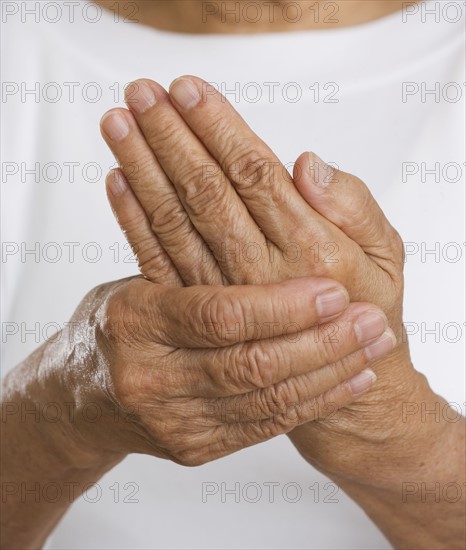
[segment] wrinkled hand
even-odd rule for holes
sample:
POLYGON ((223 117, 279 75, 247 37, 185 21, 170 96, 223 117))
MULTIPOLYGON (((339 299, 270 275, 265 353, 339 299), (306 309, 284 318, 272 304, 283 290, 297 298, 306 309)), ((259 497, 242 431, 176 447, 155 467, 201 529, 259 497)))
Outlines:
MULTIPOLYGON (((344 406, 371 386, 370 376, 339 385, 342 376, 331 368, 317 369, 352 353, 356 354, 354 373, 362 370, 368 359, 357 323, 364 313, 374 310, 373 306, 362 304, 349 305, 346 290, 331 280, 302 278, 275 284, 255 286, 194 286, 187 288, 175 288, 152 283, 139 277, 99 287, 83 301, 73 320, 84 335, 95 334, 95 344, 89 349, 89 338, 79 339, 79 331, 72 340, 73 344, 66 387, 74 389, 73 401, 80 404, 97 403, 105 413, 97 423, 82 423, 78 428, 87 450, 94 449, 99 454, 139 452, 170 459, 185 465, 201 464, 289 431, 300 424, 333 413, 336 407, 344 406), (342 337, 337 344, 326 336, 332 331, 331 319, 341 312, 338 323, 342 337), (113 422, 115 416, 129 421, 113 422)), ((385 328, 382 322, 379 333, 385 328)))
MULTIPOLYGON (((126 101, 131 111, 119 109, 108 112, 102 122, 103 135, 120 164, 122 172, 113 172, 108 180, 110 201, 120 223, 137 254, 142 272, 150 279, 157 272, 168 273, 175 267, 178 275, 170 280, 172 284, 262 283, 310 274, 329 277, 345 285, 352 301, 366 300, 383 308, 398 340, 397 349, 373 365, 379 379, 374 390, 333 418, 333 424, 321 422, 293 432, 294 443, 318 464, 325 460, 327 469, 339 470, 342 459, 339 455, 321 456, 316 441, 326 443, 327 436, 334 442, 336 432, 343 442, 346 435, 363 436, 370 442, 387 441, 398 430, 404 430, 399 412, 402 401, 412 399, 414 390, 426 384, 412 367, 402 327, 403 265, 402 241, 385 217, 364 183, 358 178, 327 166, 314 154, 304 153, 296 161, 293 180, 272 151, 251 130, 222 95, 196 77, 183 77, 172 84, 169 95, 159 85, 149 81, 138 81, 128 89, 126 101)), ((392 331, 386 331, 375 345, 374 359, 392 350, 395 342, 392 331)), ((346 358, 335 369, 348 368, 352 358, 346 358)))

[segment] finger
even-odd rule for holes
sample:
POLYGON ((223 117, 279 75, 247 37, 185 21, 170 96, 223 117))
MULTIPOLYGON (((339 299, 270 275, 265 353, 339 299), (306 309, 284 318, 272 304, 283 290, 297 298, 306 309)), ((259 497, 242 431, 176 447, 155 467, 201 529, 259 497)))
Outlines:
POLYGON ((120 169, 110 171, 106 179, 107 196, 115 216, 133 251, 137 258, 141 273, 152 282, 170 286, 183 286, 183 282, 173 264, 151 229, 147 216, 131 189, 125 177, 120 169))
POLYGON ((212 251, 214 256, 228 280, 235 283, 244 283, 262 281, 258 277, 258 272, 268 273, 270 267, 264 263, 269 256, 266 240, 235 191, 227 180, 219 166, 191 131, 174 107, 164 89, 154 82, 147 80, 140 80, 135 83, 138 87, 138 93, 125 99, 161 167, 175 187, 181 202, 192 222, 212 251), (247 246, 257 248, 258 252, 252 261, 241 262, 239 256, 247 246), (146 99, 150 96, 151 100, 149 106, 146 99))
POLYGON ((357 177, 333 168, 324 162, 314 153, 303 153, 298 159, 294 168, 294 180, 297 189, 305 200, 317 211, 343 231, 348 237, 354 241, 370 256, 375 260, 388 260, 393 257, 394 249, 400 262, 402 258, 402 243, 398 235, 387 219, 365 184, 357 177))
MULTIPOLYGON (((252 422, 269 418, 292 410, 330 390, 342 382, 361 372, 369 363, 368 355, 363 349, 349 355, 347 361, 340 361, 294 378, 289 378, 270 387, 255 391, 248 394, 235 397, 218 399, 209 405, 218 416, 218 421, 227 422, 252 422)), ((380 357, 393 350, 395 338, 390 328, 370 345, 377 346, 379 350, 383 348, 383 353, 380 357)))
POLYGON ((291 242, 299 242, 303 235, 302 219, 313 226, 314 235, 325 235, 325 221, 302 201, 295 189, 288 171, 273 152, 250 128, 223 95, 203 80, 192 76, 186 76, 175 80, 170 87, 170 95, 175 106, 193 131, 220 165, 251 213, 253 218, 269 239, 282 249, 291 242))
POLYGON ((215 448, 210 448, 220 457, 236 451, 268 440, 279 435, 288 433, 298 426, 319 419, 327 418, 337 410, 352 403, 370 390, 376 381, 376 374, 369 369, 355 376, 352 381, 346 381, 331 389, 324 394, 310 400, 273 417, 256 422, 226 423, 216 428, 217 434, 215 448))
POLYGON ((193 226, 177 195, 173 186, 162 169, 147 143, 131 113, 124 109, 113 109, 105 114, 101 122, 102 135, 118 161, 125 176, 146 214, 148 224, 187 285, 202 284, 219 284, 223 282, 221 274, 215 261, 207 251, 205 244, 193 226))
MULTIPOLYGON (((279 401, 293 401, 287 394, 294 388, 287 385, 292 378, 298 384, 294 395, 299 394, 298 400, 302 401, 318 395, 364 368, 366 363, 385 354, 394 347, 394 342, 385 336, 380 342, 376 340, 383 335, 387 328, 387 320, 382 311, 369 304, 351 304, 345 312, 332 322, 316 326, 302 332, 269 339, 258 339, 262 336, 260 328, 256 326, 257 340, 214 350, 190 350, 189 356, 183 349, 176 362, 180 369, 186 371, 191 381, 190 395, 219 398, 243 394, 248 401, 257 398, 260 406, 262 398, 267 396, 278 397, 283 394, 279 401), (360 360, 354 356, 354 365, 343 368, 330 366, 360 350, 360 360), (311 372, 310 379, 298 377, 311 372)), ((268 398, 267 403, 277 400, 268 398)))
POLYGON ((139 317, 144 320, 147 327, 145 334, 149 340, 155 338, 160 342, 176 348, 202 348, 225 347, 242 342, 258 339, 257 328, 262 328, 260 338, 276 337, 285 334, 289 335, 305 330, 342 312, 348 306, 348 296, 346 290, 340 285, 329 279, 301 278, 274 284, 220 287, 201 286, 178 289, 164 287, 156 285, 149 286, 139 283, 137 300, 139 317))

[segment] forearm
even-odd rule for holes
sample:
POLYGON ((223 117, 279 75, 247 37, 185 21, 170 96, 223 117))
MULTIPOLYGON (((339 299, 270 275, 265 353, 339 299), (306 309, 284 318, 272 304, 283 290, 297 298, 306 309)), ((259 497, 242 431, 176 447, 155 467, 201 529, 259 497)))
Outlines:
POLYGON ((87 452, 75 424, 76 404, 72 390, 67 389, 57 375, 64 363, 71 362, 68 347, 47 342, 8 374, 2 382, 2 418, 1 473, 2 501, 1 548, 39 548, 71 504, 89 485, 98 480, 121 457, 98 457, 92 449, 87 452))

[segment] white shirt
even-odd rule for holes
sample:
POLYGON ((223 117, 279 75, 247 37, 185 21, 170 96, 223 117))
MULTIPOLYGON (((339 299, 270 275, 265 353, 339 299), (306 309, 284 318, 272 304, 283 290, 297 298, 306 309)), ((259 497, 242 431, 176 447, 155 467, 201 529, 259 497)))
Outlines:
MULTIPOLYGON (((3 11, 2 56, 2 342, 4 371, 14 366, 67 321, 86 292, 97 284, 137 273, 105 197, 104 176, 115 162, 99 134, 99 118, 108 108, 122 104, 123 85, 138 77, 149 77, 166 86, 178 75, 195 74, 217 84, 247 121, 288 166, 304 151, 309 150, 364 179, 407 245, 405 316, 415 368, 426 374, 433 388, 461 411, 464 405, 464 258, 466 253, 463 220, 465 158, 464 153, 464 3, 430 2, 415 14, 398 13, 369 24, 342 29, 258 35, 186 35, 160 31, 114 19, 114 15, 86 3, 75 7, 73 24, 65 1, 26 4, 35 14, 25 15, 23 2, 2 2, 20 7, 17 14, 3 11), (57 4, 63 12, 53 12, 46 4, 57 4)), ((360 549, 389 548, 388 543, 359 507, 300 458, 286 437, 282 437, 192 470, 148 456, 131 455, 74 504, 49 540, 49 548, 266 548, 360 549)))

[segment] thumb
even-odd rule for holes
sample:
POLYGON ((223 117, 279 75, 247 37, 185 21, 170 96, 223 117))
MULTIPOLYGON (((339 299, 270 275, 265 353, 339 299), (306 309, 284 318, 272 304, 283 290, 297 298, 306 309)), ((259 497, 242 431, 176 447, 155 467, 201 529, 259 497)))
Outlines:
POLYGON ((387 219, 365 184, 357 177, 339 170, 327 164, 312 152, 305 152, 299 156, 294 167, 294 180, 296 188, 309 205, 344 232, 348 237, 354 241, 370 256, 387 259, 392 258, 395 250, 398 254, 401 243, 401 239, 387 219))

